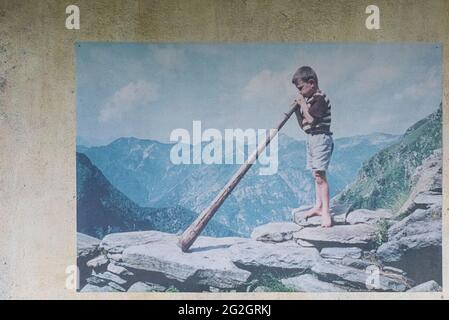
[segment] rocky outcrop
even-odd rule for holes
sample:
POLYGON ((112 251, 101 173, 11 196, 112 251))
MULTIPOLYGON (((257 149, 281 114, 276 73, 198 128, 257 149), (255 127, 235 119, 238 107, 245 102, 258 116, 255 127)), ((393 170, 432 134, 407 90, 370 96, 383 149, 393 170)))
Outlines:
POLYGON ((359 209, 351 212, 347 215, 346 222, 352 225, 357 224, 373 224, 378 222, 384 219, 393 219, 393 213, 391 210, 381 209, 375 210, 359 209))
POLYGON ((297 231, 301 230, 301 227, 296 224, 292 222, 275 222, 267 224, 255 228, 250 236, 254 240, 269 242, 281 242, 288 241, 293 239, 293 233, 297 231))
POLYGON ((232 289, 245 284, 250 276, 250 272, 244 270, 237 267, 232 262, 229 248, 243 240, 235 238, 214 238, 202 237, 190 253, 183 253, 176 244, 177 237, 161 237, 160 241, 156 241, 150 244, 133 246, 126 249, 123 252, 121 265, 132 270, 136 270, 150 272, 160 274, 169 279, 173 279, 187 286, 204 286, 222 289, 232 289))
POLYGON ((369 247, 374 241, 377 230, 375 226, 368 224, 358 224, 356 225, 336 225, 331 228, 311 227, 303 229, 293 234, 294 238, 306 241, 314 244, 318 247, 333 246, 354 246, 369 247))
POLYGON ((77 263, 79 270, 80 286, 83 286, 87 283, 83 280, 89 276, 92 271, 92 267, 88 266, 88 262, 99 254, 98 248, 100 243, 99 239, 77 232, 77 263))
POLYGON ((409 197, 398 213, 397 220, 388 230, 388 241, 382 244, 377 251, 377 257, 383 263, 403 269, 418 283, 434 280, 438 283, 442 284, 442 192, 442 163, 441 150, 436 150, 416 171, 413 177, 415 185, 409 197))
MULTIPOLYGON (((396 279, 383 274, 379 286, 374 289, 366 286, 370 275, 364 270, 350 266, 338 265, 331 261, 342 261, 348 258, 356 259, 361 257, 363 251, 358 247, 340 248, 323 248, 320 253, 316 247, 304 248, 288 237, 282 242, 257 241, 252 239, 231 237, 225 238, 199 237, 187 254, 183 252, 177 246, 177 235, 155 231, 109 234, 100 242, 96 241, 97 249, 95 257, 85 262, 91 272, 83 279, 81 292, 123 292, 127 291, 138 292, 154 292, 177 291, 197 292, 240 291, 294 291, 319 292, 364 291, 369 290, 392 291, 409 289, 405 285, 401 287, 396 279)), ((406 277, 400 276, 403 284, 407 282, 406 277)), ((273 232, 280 232, 274 227, 273 232)))
POLYGON ((396 213, 386 209, 368 210, 364 209, 352 210, 350 206, 331 207, 335 225, 331 228, 321 228, 320 217, 306 219, 304 207, 292 211, 293 222, 276 222, 257 227, 249 238, 231 237, 219 238, 200 236, 186 254, 177 245, 177 235, 158 231, 147 231, 109 234, 100 240, 78 233, 78 262, 81 272, 81 292, 88 292, 155 292, 178 291, 189 292, 272 291, 331 292, 355 291, 420 292, 441 290, 442 261, 441 256, 441 153, 437 152, 419 167, 414 177, 416 184, 404 206, 396 213))
POLYGON ((302 248, 295 244, 279 246, 281 245, 269 244, 253 241, 247 241, 231 247, 230 251, 233 263, 241 268, 252 271, 254 273, 270 272, 274 273, 278 272, 283 274, 300 273, 309 270, 316 264, 321 262, 321 258, 316 248, 302 248))
POLYGON ((95 238, 81 233, 77 233, 77 258, 80 259, 89 260, 94 257, 97 253, 98 247, 100 243, 100 239, 95 238))

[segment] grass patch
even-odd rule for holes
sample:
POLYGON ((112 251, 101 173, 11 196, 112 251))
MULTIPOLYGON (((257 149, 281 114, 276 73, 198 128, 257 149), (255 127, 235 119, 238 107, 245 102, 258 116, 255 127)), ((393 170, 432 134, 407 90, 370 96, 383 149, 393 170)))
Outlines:
POLYGON ((165 292, 179 292, 181 291, 172 285, 170 287, 165 290, 165 292))
POLYGON ((263 274, 258 277, 257 286, 262 286, 268 288, 269 293, 270 292, 296 292, 295 290, 286 286, 277 278, 272 274, 270 273, 265 273, 267 274, 263 274))
POLYGON ((375 243, 377 248, 381 246, 384 243, 388 241, 388 230, 391 226, 394 223, 391 221, 386 219, 382 219, 377 222, 377 228, 378 228, 375 239, 375 243))

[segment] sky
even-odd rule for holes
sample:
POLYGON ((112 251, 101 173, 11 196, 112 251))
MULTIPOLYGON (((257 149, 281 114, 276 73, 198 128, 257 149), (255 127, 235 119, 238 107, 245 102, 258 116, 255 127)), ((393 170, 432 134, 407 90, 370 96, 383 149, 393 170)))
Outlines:
MULTIPOLYGON (((267 129, 275 127, 281 120, 298 93, 291 81, 294 72, 302 65, 311 66, 317 72, 320 89, 326 93, 332 104, 332 130, 335 138, 381 132, 401 135, 411 125, 437 109, 442 99, 442 50, 440 44, 430 43, 195 43, 135 43, 79 42, 75 44, 76 62, 77 142, 88 146, 107 144, 121 137, 133 137, 168 142, 172 131, 178 127, 192 131, 192 121, 201 120, 203 129, 214 128, 224 133, 224 129, 267 129)), ((306 138, 293 116, 281 131, 294 138, 301 140, 306 138)))

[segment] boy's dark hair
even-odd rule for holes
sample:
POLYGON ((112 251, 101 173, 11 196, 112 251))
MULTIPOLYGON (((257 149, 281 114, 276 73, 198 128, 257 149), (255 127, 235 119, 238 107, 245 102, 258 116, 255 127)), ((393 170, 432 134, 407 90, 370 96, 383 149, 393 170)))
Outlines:
POLYGON ((317 76, 315 72, 311 67, 307 66, 302 66, 297 70, 293 76, 292 81, 293 84, 296 84, 300 79, 304 82, 308 82, 310 80, 314 80, 316 84, 317 88, 318 86, 318 80, 317 76))

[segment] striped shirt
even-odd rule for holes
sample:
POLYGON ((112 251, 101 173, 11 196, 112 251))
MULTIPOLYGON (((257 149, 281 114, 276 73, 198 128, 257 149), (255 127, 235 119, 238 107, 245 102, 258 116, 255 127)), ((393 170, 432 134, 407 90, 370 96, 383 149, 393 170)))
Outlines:
POLYGON ((314 119, 312 123, 304 121, 299 121, 302 123, 301 128, 308 134, 318 134, 322 133, 329 134, 333 134, 330 130, 331 120, 331 105, 329 100, 326 96, 322 91, 319 90, 310 97, 306 98, 306 102, 309 106, 309 113, 314 119))

